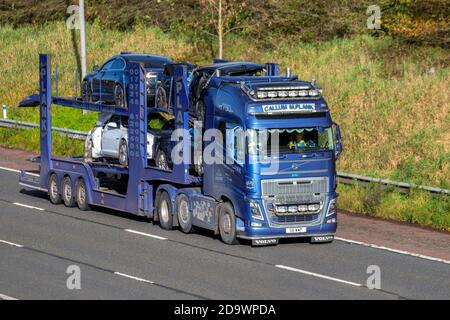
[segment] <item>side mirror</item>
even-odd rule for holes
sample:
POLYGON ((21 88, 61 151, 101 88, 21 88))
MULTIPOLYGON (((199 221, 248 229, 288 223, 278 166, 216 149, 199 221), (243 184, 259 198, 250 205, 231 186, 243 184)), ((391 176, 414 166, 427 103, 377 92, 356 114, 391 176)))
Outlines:
POLYGON ((335 155, 336 159, 338 159, 343 151, 343 147, 342 144, 340 126, 335 123, 333 123, 333 129, 335 137, 334 136, 335 142, 335 155))
POLYGON ((113 129, 117 129, 118 127, 118 126, 116 122, 109 122, 107 125, 107 127, 113 129))
POLYGON ((94 65, 93 67, 93 71, 96 72, 100 70, 98 69, 100 69, 98 65, 94 65))

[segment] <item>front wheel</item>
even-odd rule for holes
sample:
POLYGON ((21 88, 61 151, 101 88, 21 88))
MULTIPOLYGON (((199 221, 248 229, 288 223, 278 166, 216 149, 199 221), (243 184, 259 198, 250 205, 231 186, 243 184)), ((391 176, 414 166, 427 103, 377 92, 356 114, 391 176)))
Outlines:
POLYGON ((236 235, 236 220, 235 216, 234 209, 230 202, 226 202, 221 205, 219 212, 219 229, 222 241, 229 245, 233 245, 238 243, 236 235))
POLYGON ((88 81, 83 81, 81 89, 82 91, 82 100, 85 102, 92 102, 92 94, 90 85, 88 81))
POLYGON ((116 84, 114 90, 114 101, 116 106, 126 108, 125 96, 124 91, 121 85, 120 84, 116 84))
POLYGON ((168 100, 167 96, 166 91, 163 87, 159 86, 158 85, 156 92, 156 98, 155 96, 156 104, 156 108, 161 108, 159 109, 167 110, 168 108, 168 100))
POLYGON ((119 163, 124 166, 127 166, 128 164, 128 150, 127 143, 125 140, 121 140, 119 146, 119 163))

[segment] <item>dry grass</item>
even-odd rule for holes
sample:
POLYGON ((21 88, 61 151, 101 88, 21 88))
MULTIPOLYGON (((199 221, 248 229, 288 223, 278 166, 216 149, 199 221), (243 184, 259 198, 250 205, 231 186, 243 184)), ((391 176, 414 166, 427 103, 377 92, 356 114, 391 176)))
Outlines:
MULTIPOLYGON (((231 37, 225 47, 225 55, 231 59, 281 62, 282 67, 291 66, 302 79, 317 79, 331 107, 334 119, 340 124, 343 132, 345 151, 338 165, 340 170, 439 186, 450 188, 450 54, 449 50, 402 45, 389 38, 375 39, 368 37, 359 37, 352 40, 338 40, 313 44, 291 43, 287 40, 281 40, 279 46, 273 51, 261 50, 245 39, 231 37)), ((70 32, 63 23, 51 23, 41 27, 27 27, 16 29, 6 27, 0 28, 1 69, 0 104, 8 104, 10 116, 17 119, 37 122, 38 116, 36 110, 18 110, 13 107, 24 97, 38 90, 37 56, 40 51, 53 54, 53 64, 60 65, 60 95, 73 95, 76 63, 70 32)), ((105 31, 95 24, 87 27, 88 59, 89 69, 96 63, 100 63, 110 56, 122 51, 157 53, 169 56, 176 60, 188 60, 198 63, 207 63, 211 57, 200 56, 189 42, 180 36, 165 34, 158 30, 139 26, 128 32, 105 31)), ((55 126, 86 130, 90 128, 95 118, 95 114, 80 117, 81 111, 57 107, 53 109, 55 126)))

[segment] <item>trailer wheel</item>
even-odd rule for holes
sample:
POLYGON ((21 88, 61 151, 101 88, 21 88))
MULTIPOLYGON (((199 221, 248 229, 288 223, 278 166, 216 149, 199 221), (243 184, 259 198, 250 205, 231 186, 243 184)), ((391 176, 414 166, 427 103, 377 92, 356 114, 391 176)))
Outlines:
POLYGON ((159 200, 158 198, 157 210, 160 227, 167 230, 172 230, 173 228, 173 222, 172 207, 171 203, 170 198, 167 192, 163 191, 160 195, 159 200))
POLYGON ((54 204, 61 204, 62 202, 62 198, 58 187, 58 183, 56 173, 55 175, 54 173, 50 175, 48 185, 48 192, 50 199, 50 201, 54 204))
POLYGON ((119 147, 119 163, 124 166, 127 166, 128 164, 128 148, 127 143, 126 141, 122 139, 120 142, 119 147))
POLYGON ((222 241, 229 245, 233 245, 238 243, 236 236, 236 221, 235 216, 234 209, 230 202, 226 202, 221 205, 219 212, 219 229, 222 241))
POLYGON ((72 188, 72 182, 70 177, 69 176, 65 176, 67 177, 64 177, 62 185, 62 196, 65 206, 70 207, 74 207, 75 203, 75 201, 72 188))
POLYGON ((88 203, 88 199, 86 190, 86 186, 85 182, 83 178, 81 178, 77 181, 76 188, 76 201, 79 209, 83 211, 85 211, 90 210, 90 206, 88 203))
POLYGON ((183 194, 180 194, 177 198, 177 215, 179 224, 182 231, 182 232, 186 233, 190 233, 193 231, 192 220, 192 213, 189 209, 189 202, 187 196, 183 194))

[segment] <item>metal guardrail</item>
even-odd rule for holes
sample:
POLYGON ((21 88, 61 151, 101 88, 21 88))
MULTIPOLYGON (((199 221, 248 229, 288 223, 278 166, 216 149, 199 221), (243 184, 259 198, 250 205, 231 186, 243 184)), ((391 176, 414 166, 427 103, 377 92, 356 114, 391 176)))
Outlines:
MULTIPOLYGON (((423 190, 436 195, 450 195, 450 190, 427 186, 418 185, 402 182, 393 181, 388 179, 376 178, 342 172, 337 172, 337 177, 338 183, 349 185, 356 185, 367 186, 371 184, 377 184, 385 187, 389 186, 394 187, 398 192, 406 193, 413 189, 423 190)), ((0 119, 0 127, 4 127, 22 129, 38 128, 39 124, 6 119, 0 119)), ((53 130, 73 139, 85 140, 88 134, 87 132, 80 131, 62 128, 52 128, 53 130)))
MULTIPOLYGON (((7 119, 0 119, 0 127, 3 127, 19 129, 24 129, 39 128, 39 124, 19 121, 7 119)), ((80 131, 62 128, 53 127, 52 130, 56 132, 60 133, 70 138, 81 140, 85 140, 88 134, 87 132, 80 131)))

